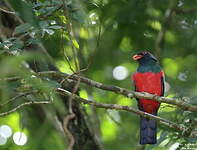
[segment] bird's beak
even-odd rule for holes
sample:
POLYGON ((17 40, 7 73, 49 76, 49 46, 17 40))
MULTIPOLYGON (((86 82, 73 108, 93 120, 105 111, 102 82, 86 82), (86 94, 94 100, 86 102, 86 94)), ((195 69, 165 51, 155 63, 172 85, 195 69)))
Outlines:
POLYGON ((138 60, 142 58, 144 56, 140 55, 135 55, 131 58, 133 58, 133 60, 138 60))

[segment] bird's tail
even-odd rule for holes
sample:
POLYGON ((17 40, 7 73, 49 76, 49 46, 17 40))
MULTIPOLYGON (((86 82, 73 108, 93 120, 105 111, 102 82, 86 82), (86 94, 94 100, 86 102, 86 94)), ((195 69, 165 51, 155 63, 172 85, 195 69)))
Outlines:
POLYGON ((156 144, 157 140, 157 136, 156 138, 157 132, 157 125, 156 120, 152 120, 147 118, 141 117, 140 124, 140 144, 156 144))

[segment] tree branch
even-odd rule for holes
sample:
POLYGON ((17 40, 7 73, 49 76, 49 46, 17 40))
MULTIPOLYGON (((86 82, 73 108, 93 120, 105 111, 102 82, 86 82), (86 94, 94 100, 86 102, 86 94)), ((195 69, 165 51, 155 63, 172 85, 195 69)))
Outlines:
POLYGON ((185 98, 174 98, 162 97, 144 92, 137 92, 131 91, 127 89, 112 85, 109 85, 98 82, 95 81, 78 75, 70 75, 65 73, 53 71, 47 71, 43 72, 39 72, 38 75, 41 76, 46 76, 59 77, 71 79, 75 81, 77 81, 79 78, 81 82, 93 87, 95 87, 103 90, 110 91, 115 93, 120 94, 129 98, 139 98, 155 100, 156 101, 165 103, 175 105, 180 108, 184 110, 195 112, 197 112, 197 106, 192 105, 188 103, 183 99, 185 98))
POLYGON ((187 8, 183 9, 177 8, 175 9, 176 13, 186 14, 193 13, 197 12, 197 8, 187 8))
POLYGON ((189 137, 197 137, 196 132, 197 131, 191 131, 191 129, 180 125, 166 119, 162 118, 158 116, 154 116, 154 115, 144 112, 128 106, 123 106, 115 104, 111 104, 99 103, 95 101, 91 100, 88 100, 80 97, 75 94, 73 94, 70 92, 66 90, 61 88, 57 88, 56 91, 60 94, 66 96, 73 96, 73 99, 83 103, 86 104, 92 105, 98 108, 112 109, 126 111, 134 113, 143 117, 144 117, 156 120, 160 123, 166 126, 167 127, 177 130, 177 131, 182 132, 182 135, 189 135, 189 137))

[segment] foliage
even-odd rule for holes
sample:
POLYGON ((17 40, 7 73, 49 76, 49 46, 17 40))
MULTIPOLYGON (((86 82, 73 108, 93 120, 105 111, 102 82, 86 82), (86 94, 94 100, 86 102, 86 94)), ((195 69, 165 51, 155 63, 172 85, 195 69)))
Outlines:
MULTIPOLYGON (((164 1, 160 0, 74 0, 65 0, 66 6, 66 12, 63 1, 55 0, 10 0, 4 3, 9 4, 15 12, 15 15, 10 14, 14 18, 21 18, 15 22, 11 36, 4 37, 3 32, 1 33, 0 52, 1 78, 16 76, 24 78, 14 83, 0 80, 1 104, 5 103, 17 93, 33 90, 38 90, 41 92, 30 97, 23 97, 1 109, 1 113, 29 100, 46 100, 53 99, 55 106, 41 106, 45 109, 36 108, 37 112, 31 107, 25 107, 21 110, 0 119, 0 124, 6 124, 11 126, 14 131, 23 130, 28 136, 28 142, 22 149, 37 149, 41 150, 60 149, 64 149, 67 145, 64 137, 59 130, 54 124, 54 116, 56 109, 63 113, 67 112, 59 101, 59 97, 52 92, 52 88, 60 86, 58 82, 47 78, 41 79, 31 72, 29 67, 24 65, 24 61, 31 62, 35 60, 40 62, 42 71, 49 67, 45 65, 48 60, 48 55, 42 51, 30 46, 33 44, 38 45, 42 45, 52 60, 61 71, 67 73, 73 73, 73 70, 77 71, 78 62, 81 69, 87 68, 81 74, 99 82, 115 85, 133 90, 129 75, 136 71, 137 64, 131 60, 131 56, 136 53, 143 50, 147 50, 155 54, 160 58, 160 62, 166 74, 166 78, 168 90, 165 96, 174 97, 189 97, 188 102, 196 106, 197 75, 197 60, 195 59, 197 51, 197 15, 196 11, 197 1, 173 0, 164 1), (117 80, 113 78, 113 69, 117 66, 123 66, 128 69, 128 76, 123 80, 117 80), (45 119, 41 114, 43 110, 47 115, 45 119), (159 40, 160 34, 163 34, 161 42, 159 40), (170 10, 173 13, 167 16, 170 10), (77 59, 73 56, 77 53, 77 59)), ((126 112, 110 111, 103 109, 95 109, 90 106, 84 105, 86 111, 93 126, 92 129, 95 133, 100 138, 105 149, 110 150, 117 150, 122 149, 126 150, 135 149, 159 150, 172 148, 179 142, 179 148, 187 146, 192 143, 197 144, 195 139, 183 137, 181 133, 176 132, 159 125, 158 130, 158 145, 139 146, 139 116, 126 112)), ((80 96, 84 98, 91 98, 97 101, 108 103, 127 105, 137 108, 136 101, 118 95, 82 85, 80 88, 80 96)), ((196 128, 196 113, 187 112, 177 108, 162 103, 159 116, 183 125, 196 128)), ((0 147, 4 149, 21 149, 21 147, 15 145, 10 138, 8 143, 0 147)), ((0 23, 0 27, 5 24, 0 23)), ((5 14, 0 12, 1 15, 5 14)))

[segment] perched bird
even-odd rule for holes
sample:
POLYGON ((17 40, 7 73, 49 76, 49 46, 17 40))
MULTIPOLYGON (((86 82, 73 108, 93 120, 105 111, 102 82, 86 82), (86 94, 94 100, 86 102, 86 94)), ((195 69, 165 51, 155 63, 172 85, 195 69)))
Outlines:
MULTIPOLYGON (((135 87, 135 91, 140 92, 148 92, 148 93, 157 95, 162 96, 164 95, 164 73, 158 63, 158 60, 149 52, 144 51, 146 52, 141 52, 133 56, 134 61, 138 61, 139 65, 137 69, 137 72, 133 74, 132 79, 134 82, 135 87)), ((149 119, 147 118, 141 117, 140 124, 140 144, 155 144, 157 141, 157 136, 156 138, 157 132, 157 127, 156 120, 149 119)), ((138 106, 139 110, 155 115, 157 115, 158 110, 160 106, 160 103, 156 101, 147 99, 137 99, 138 103, 138 106)))

